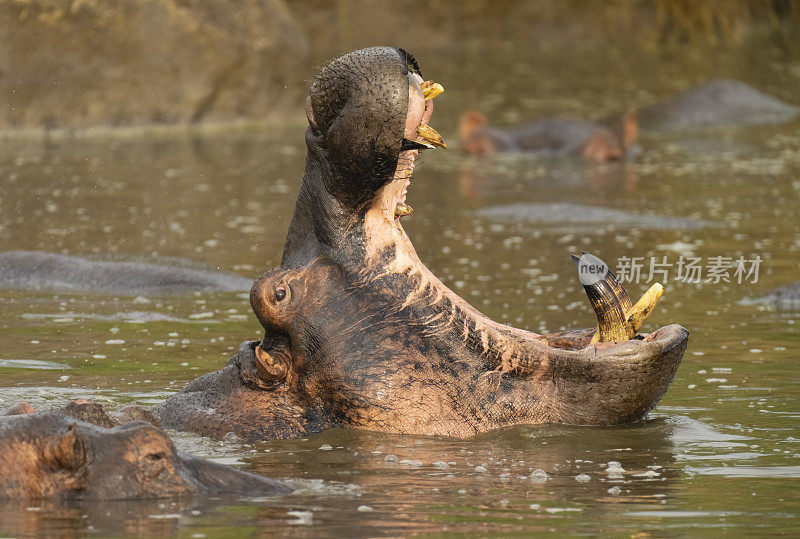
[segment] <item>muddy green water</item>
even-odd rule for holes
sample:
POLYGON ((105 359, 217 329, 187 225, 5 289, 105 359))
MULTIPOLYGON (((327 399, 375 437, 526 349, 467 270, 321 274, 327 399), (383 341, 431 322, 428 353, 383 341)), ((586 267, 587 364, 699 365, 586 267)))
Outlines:
MULTIPOLYGON (((517 427, 466 440, 389 435, 355 430, 329 431, 307 439, 243 445, 233 440, 221 442, 175 433, 178 447, 212 459, 296 483, 298 493, 273 499, 202 499, 102 503, 0 502, 0 535, 138 535, 200 537, 258 534, 367 535, 530 533, 700 535, 797 533, 800 513, 800 393, 798 389, 800 314, 742 302, 800 277, 800 124, 669 135, 643 134, 644 155, 635 163, 602 165, 516 157, 481 160, 463 158, 456 147, 455 124, 460 111, 477 103, 502 125, 547 114, 597 118, 716 76, 740 78, 786 100, 800 84, 799 61, 763 50, 757 62, 745 55, 623 56, 622 52, 534 52, 497 44, 460 51, 416 51, 427 73, 447 87, 433 121, 453 148, 424 154, 408 195, 416 213, 403 222, 423 261, 450 286, 491 317, 538 332, 590 326, 595 322, 568 255, 585 249, 614 264, 622 257, 645 257, 642 281, 625 285, 633 297, 646 290, 650 257, 669 264, 665 295, 645 329, 677 322, 691 330, 689 349, 666 397, 644 423, 616 428, 517 427), (711 258, 760 256, 759 278, 705 283, 711 258), (686 283, 675 280, 679 257, 701 257, 704 283, 686 283), (589 205, 649 217, 639 220, 595 215, 579 205, 589 205), (476 77, 482 68, 498 77, 476 77)), ((284 125, 209 133, 0 141, 0 247, 176 263, 176 259, 253 278, 278 263, 304 162, 303 116, 291 115, 284 125)), ((42 410, 76 397, 91 398, 112 407, 132 402, 149 405, 167 398, 198 375, 220 368, 243 340, 260 336, 245 294, 201 294, 143 297, 1 290, 0 303, 0 408, 24 398, 42 410)))

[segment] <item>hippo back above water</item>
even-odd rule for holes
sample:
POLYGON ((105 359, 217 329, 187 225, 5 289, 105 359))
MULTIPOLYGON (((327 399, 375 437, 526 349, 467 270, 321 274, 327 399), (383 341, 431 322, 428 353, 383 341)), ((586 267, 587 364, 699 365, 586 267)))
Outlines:
POLYGON ((715 80, 686 90, 666 101, 640 109, 638 114, 640 126, 646 129, 666 131, 699 128, 752 125, 788 122, 800 115, 800 108, 763 93, 740 81, 728 80, 715 80))
POLYGON ((93 260, 72 256, 36 251, 9 251, 0 253, 0 288, 100 292, 128 295, 174 293, 193 291, 247 291, 250 287, 251 281, 239 275, 181 267, 138 262, 93 260))

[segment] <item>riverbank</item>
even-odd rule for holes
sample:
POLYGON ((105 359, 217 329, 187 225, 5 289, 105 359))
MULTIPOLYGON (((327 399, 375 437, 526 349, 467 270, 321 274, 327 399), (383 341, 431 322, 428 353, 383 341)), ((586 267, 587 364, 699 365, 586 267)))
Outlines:
MULTIPOLYGON (((750 51, 773 48, 778 59, 752 58, 761 73, 792 64, 788 59, 799 57, 800 7, 779 3, 757 4, 745 1, 680 3, 660 2, 566 3, 554 1, 489 3, 478 1, 438 4, 420 11, 413 2, 283 0, 245 1, 233 5, 223 0, 11 0, 0 3, 0 105, 0 132, 48 137, 98 132, 119 134, 144 125, 149 133, 174 125, 237 125, 241 121, 269 121, 276 116, 302 114, 304 96, 316 70, 337 55, 360 47, 382 44, 401 45, 423 59, 425 73, 451 73, 448 102, 454 104, 456 75, 463 72, 464 85, 479 94, 494 90, 496 83, 511 84, 520 74, 509 72, 494 80, 474 75, 509 56, 530 52, 531 60, 520 69, 557 69, 566 57, 606 51, 603 62, 628 64, 632 55, 648 59, 641 65, 631 65, 626 79, 605 78, 600 86, 628 92, 627 102, 647 101, 637 94, 648 88, 632 88, 628 79, 643 69, 671 80, 675 75, 656 68, 675 56, 687 56, 707 77, 743 78, 741 74, 720 68, 715 60, 721 54, 751 55, 750 51), (501 57, 485 58, 484 49, 507 51, 501 57)), ((775 96, 791 101, 793 72, 786 72, 775 96)), ((565 94, 565 88, 541 88, 526 93, 547 99, 546 93, 565 94)), ((763 74, 749 72, 745 82, 760 88, 763 74)), ((588 92, 601 104, 603 96, 583 85, 579 88, 588 92)), ((598 78, 604 73, 584 73, 584 79, 598 78)), ((566 108, 558 113, 576 113, 566 108)))

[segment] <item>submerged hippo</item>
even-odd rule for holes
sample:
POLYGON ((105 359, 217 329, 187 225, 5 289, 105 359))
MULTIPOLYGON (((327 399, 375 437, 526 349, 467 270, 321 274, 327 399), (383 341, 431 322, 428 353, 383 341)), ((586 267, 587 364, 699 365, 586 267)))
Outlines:
MULTIPOLYGON (((262 276, 251 289, 251 304, 266 333, 261 343, 243 342, 237 355, 222 370, 200 377, 155 411, 165 426, 218 437, 231 431, 247 439, 300 437, 332 426, 359 427, 380 431, 464 437, 506 425, 554 422, 582 425, 611 425, 639 420, 660 400, 675 374, 687 344, 688 332, 678 325, 664 327, 643 338, 590 345, 594 329, 542 336, 492 321, 448 288, 421 262, 399 219, 412 211, 405 198, 415 160, 421 147, 442 147, 445 143, 429 125, 433 96, 442 87, 423 80, 417 62, 402 49, 380 47, 355 51, 332 62, 315 77, 307 104, 308 119, 306 168, 284 249, 282 266, 262 276)), ((605 303, 605 323, 626 315, 617 298, 605 303)))
POLYGON ((603 124, 582 120, 556 119, 547 119, 531 122, 514 128, 506 129, 492 128, 484 115, 476 111, 467 111, 461 117, 459 125, 459 134, 463 150, 467 153, 473 155, 493 154, 499 152, 521 152, 579 157, 596 162, 603 162, 625 158, 636 148, 634 144, 638 135, 638 126, 635 112, 630 111, 623 117, 621 134, 617 134, 603 124))
POLYGON ((246 291, 251 283, 247 278, 232 274, 137 262, 92 260, 66 255, 36 251, 0 251, 0 288, 103 292, 134 295, 216 290, 225 291, 246 291))
POLYGON ((711 127, 738 126, 786 122, 800 116, 800 108, 763 93, 740 81, 726 80, 715 80, 686 90, 666 101, 642 108, 639 112, 640 123, 643 128, 657 130, 674 130, 711 127))
POLYGON ((796 311, 800 310, 800 280, 771 290, 766 294, 758 298, 746 299, 741 303, 750 304, 758 304, 767 305, 782 310, 792 310, 796 311))
POLYGON ((275 495, 291 492, 291 488, 280 482, 200 459, 177 451, 164 432, 148 423, 131 422, 112 428, 105 428, 56 412, 45 412, 6 418, 0 425, 0 498, 29 499, 59 498, 72 499, 139 499, 201 494, 275 495))

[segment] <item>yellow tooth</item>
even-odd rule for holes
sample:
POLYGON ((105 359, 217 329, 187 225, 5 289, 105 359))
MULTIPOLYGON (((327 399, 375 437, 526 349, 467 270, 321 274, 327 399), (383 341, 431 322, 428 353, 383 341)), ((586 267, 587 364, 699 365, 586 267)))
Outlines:
MULTIPOLYGON (((644 322, 653 310, 663 293, 663 286, 659 283, 655 283, 635 304, 626 311, 624 320, 605 320, 603 331, 598 327, 590 343, 594 344, 601 341, 613 341, 617 342, 633 338, 642 326, 644 322)), ((619 298, 614 298, 609 301, 612 301, 619 298)))
POLYGON ((410 215, 413 213, 413 208, 407 204, 401 203, 396 204, 395 217, 398 218, 410 215))
POLYGON ((426 81, 420 84, 426 101, 434 98, 444 92, 444 89, 442 85, 433 81, 426 81))
POLYGON ((659 283, 655 283, 631 308, 626 314, 626 320, 631 326, 634 333, 640 329, 646 319, 652 311, 663 293, 663 286, 659 283))
POLYGON ((417 133, 418 137, 415 141, 434 147, 446 148, 446 145, 441 135, 433 128, 425 124, 421 124, 417 129, 417 133))

